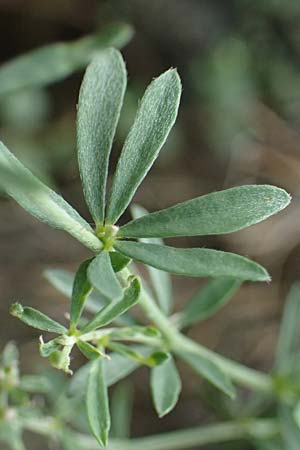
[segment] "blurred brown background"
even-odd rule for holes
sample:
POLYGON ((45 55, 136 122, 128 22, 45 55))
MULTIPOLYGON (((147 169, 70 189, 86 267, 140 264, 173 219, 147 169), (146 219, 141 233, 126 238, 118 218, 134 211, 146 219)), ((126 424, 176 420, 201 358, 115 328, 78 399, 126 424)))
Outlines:
MULTIPOLYGON (((293 281, 299 279, 300 265, 300 209, 298 205, 300 189, 300 3, 295 0, 227 0, 151 0, 105 1, 87 0, 0 0, 0 57, 3 62, 36 47, 61 40, 72 40, 101 29, 104 25, 121 20, 132 24, 135 30, 134 38, 123 51, 129 74, 129 87, 112 158, 113 166, 133 117, 139 96, 152 78, 171 66, 178 67, 184 89, 178 121, 159 159, 134 199, 151 211, 215 190, 246 183, 270 183, 287 189, 293 196, 292 206, 265 223, 226 237, 179 239, 171 242, 178 246, 204 246, 237 252, 255 259, 268 269, 273 279, 272 285, 245 284, 229 305, 213 319, 190 331, 194 338, 236 359, 263 370, 271 367, 279 320, 286 292, 293 281)), ((1 344, 12 338, 21 344, 23 352, 23 368, 30 372, 42 365, 37 350, 37 333, 8 316, 10 302, 17 300, 37 306, 57 318, 67 307, 67 303, 42 277, 42 271, 48 266, 74 269, 87 254, 85 249, 66 235, 39 223, 9 200, 0 199, 0 293, 1 303, 0 336, 1 344)), ((1 138, 13 152, 45 180, 53 186, 88 219, 88 213, 82 197, 76 161, 75 126, 75 109, 82 71, 54 85, 9 96, 0 100, 0 124, 1 138)), ((136 393, 133 433, 139 435, 198 424, 207 419, 205 408, 198 397, 199 381, 186 371, 183 397, 176 410, 163 421, 155 419, 145 381, 146 371, 142 370, 134 376, 136 393)), ((202 281, 179 278, 173 279, 177 309, 202 281)))

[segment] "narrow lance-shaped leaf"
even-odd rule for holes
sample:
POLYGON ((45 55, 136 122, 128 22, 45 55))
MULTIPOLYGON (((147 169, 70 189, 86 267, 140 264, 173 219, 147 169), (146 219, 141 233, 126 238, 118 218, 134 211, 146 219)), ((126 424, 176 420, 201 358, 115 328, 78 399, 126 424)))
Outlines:
MULTIPOLYGON (((167 272, 159 270, 151 266, 147 266, 150 278, 152 282, 153 288, 160 306, 163 312, 168 315, 171 313, 172 307, 172 288, 171 277, 167 272)), ((132 214, 135 219, 142 217, 148 214, 148 213, 145 209, 138 205, 132 205, 131 210, 132 214)), ((164 245, 163 241, 159 238, 153 239, 150 241, 145 238, 140 240, 145 243, 152 243, 160 245, 164 245)))
MULTIPOLYGON (((103 360, 103 367, 105 380, 108 387, 113 385, 122 379, 126 377, 140 366, 140 363, 135 360, 129 358, 118 353, 113 352, 109 354, 110 359, 103 360)), ((70 382, 69 391, 71 395, 82 395, 85 390, 85 387, 88 379, 91 363, 87 363, 76 371, 70 382)), ((135 345, 130 348, 145 357, 149 357, 152 351, 148 346, 135 345)))
POLYGON ((163 237, 209 235, 231 233, 262 221, 285 208, 290 203, 291 197, 282 189, 267 185, 248 185, 229 189, 213 193, 190 200, 160 211, 149 214, 128 223, 122 227, 119 234, 125 237, 163 237))
POLYGON ((150 367, 154 367, 161 364, 168 358, 168 354, 162 351, 156 351, 152 352, 149 356, 145 357, 137 351, 132 347, 119 343, 113 342, 109 342, 109 348, 115 352, 120 353, 120 354, 140 363, 146 365, 150 367))
POLYGON ((115 273, 117 273, 124 269, 131 261, 131 259, 120 253, 115 251, 111 251, 113 252, 109 252, 109 255, 111 260, 111 264, 113 269, 115 273))
POLYGON ((103 372, 102 359, 98 358, 91 363, 88 381, 86 403, 87 401, 87 414, 90 427, 93 434, 101 447, 107 446, 108 435, 110 427, 110 419, 108 398, 107 387, 105 381, 103 372))
MULTIPOLYGON (((44 273, 45 278, 60 292, 64 295, 69 299, 71 299, 73 286, 75 275, 71 272, 65 270, 59 269, 47 269, 44 273)), ((97 313, 102 307, 106 306, 109 300, 100 294, 97 290, 93 290, 87 299, 84 304, 84 309, 92 313, 97 313)), ((125 313, 115 321, 123 325, 132 325, 138 323, 136 319, 130 316, 130 313, 125 313)), ((130 259, 124 256, 128 260, 130 259)))
POLYGON ((14 303, 10 309, 10 314, 16 317, 26 324, 34 328, 45 331, 61 334, 67 333, 67 329, 62 325, 47 316, 34 308, 23 306, 19 303, 14 303))
POLYGON ((80 266, 75 276, 72 292, 71 306, 70 319, 71 326, 76 327, 81 316, 84 304, 88 296, 92 289, 92 286, 88 279, 87 274, 88 267, 92 260, 90 259, 83 262, 80 266))
POLYGON ((103 251, 98 254, 90 264, 88 268, 88 277, 93 287, 94 287, 105 297, 110 300, 119 300, 122 296, 122 289, 120 284, 113 270, 109 254, 107 251, 103 251))
POLYGON ((213 362, 208 359, 198 355, 186 353, 178 353, 178 354, 194 371, 211 383, 230 397, 234 397, 235 391, 233 386, 230 380, 224 372, 213 362))
POLYGON ((176 119, 181 92, 181 86, 180 79, 176 71, 172 69, 166 72, 153 81, 147 89, 141 102, 133 125, 129 133, 120 156, 113 181, 107 215, 107 222, 114 224, 122 214, 130 202, 136 190, 153 164, 173 125, 176 119))
POLYGON ((76 344, 79 349, 84 356, 88 359, 92 360, 96 359, 100 357, 105 357, 107 356, 103 353, 96 347, 88 342, 86 342, 81 340, 77 340, 76 344))
POLYGON ((194 277, 234 277, 242 280, 261 281, 269 281, 270 278, 266 270, 258 264, 244 257, 231 253, 208 249, 197 248, 189 249, 183 249, 175 248, 153 244, 145 244, 134 242, 119 241, 114 245, 117 250, 134 259, 141 262, 171 273, 194 277))
POLYGON ((141 290, 141 286, 139 281, 136 277, 132 277, 129 287, 123 291, 123 297, 121 300, 112 302, 102 309, 82 330, 83 334, 93 330, 108 324, 114 320, 138 302, 139 297, 141 290))
POLYGON ((26 210, 32 215, 50 226, 67 232, 93 251, 99 251, 103 246, 101 242, 95 235, 89 224, 60 196, 45 185, 39 180, 7 149, 3 143, 0 143, 0 188, 13 198, 26 210))
POLYGON ((126 87, 126 71, 124 62, 120 53, 114 49, 107 49, 96 56, 88 67, 81 86, 78 105, 77 128, 78 160, 84 194, 92 216, 96 224, 102 224, 104 220, 106 185, 110 152, 118 121, 126 87))
POLYGON ((228 302, 239 288, 241 284, 239 280, 228 278, 219 278, 211 281, 195 293, 192 297, 186 304, 178 316, 178 323, 180 327, 185 327, 194 323, 205 320, 213 315, 228 302))
POLYGON ((169 355, 169 358, 161 364, 151 369, 151 388, 154 405, 159 417, 162 417, 170 412, 175 406, 178 400, 181 389, 181 380, 175 364, 171 355, 169 355))
POLYGON ((275 367, 278 372, 289 372, 292 367, 290 366, 298 360, 300 349, 300 333, 299 329, 300 307, 300 283, 295 283, 290 290, 287 297, 280 328, 280 332, 277 346, 275 367))
POLYGON ((33 50, 4 64, 0 70, 0 95, 6 94, 13 91, 36 86, 44 86, 60 80, 66 77, 75 71, 84 67, 100 49, 110 46, 122 48, 131 38, 133 33, 132 28, 128 25, 122 23, 109 25, 100 32, 93 34, 72 42, 64 43, 57 43, 33 50))

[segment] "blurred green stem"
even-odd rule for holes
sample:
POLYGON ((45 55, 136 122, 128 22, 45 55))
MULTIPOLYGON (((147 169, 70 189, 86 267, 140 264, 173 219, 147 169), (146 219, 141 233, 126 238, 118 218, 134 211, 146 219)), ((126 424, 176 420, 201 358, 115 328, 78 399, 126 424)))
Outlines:
MULTIPOLYGON (((170 432, 142 438, 136 438, 129 440, 119 440, 111 439, 106 450, 166 450, 187 449, 193 447, 215 443, 231 441, 242 439, 266 439, 271 438, 279 434, 279 425, 276 419, 249 419, 245 421, 230 421, 217 424, 191 428, 183 430, 170 432)), ((23 426, 29 431, 54 438, 63 429, 56 428, 55 420, 50 418, 28 419, 23 419, 23 426)), ((95 439, 87 435, 79 433, 72 432, 72 436, 78 445, 85 450, 98 450, 99 446, 95 439)))

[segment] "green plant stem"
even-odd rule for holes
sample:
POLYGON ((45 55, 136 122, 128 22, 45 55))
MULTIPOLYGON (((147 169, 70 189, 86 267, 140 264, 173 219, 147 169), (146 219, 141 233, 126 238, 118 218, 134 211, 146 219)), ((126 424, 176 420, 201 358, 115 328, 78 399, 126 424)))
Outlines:
MULTIPOLYGON (((161 332, 164 336, 168 343, 170 350, 177 354, 186 352, 208 358, 215 363, 219 365, 219 367, 225 371, 232 380, 241 385, 257 391, 261 391, 270 394, 274 393, 273 381, 271 376, 245 366, 220 355, 206 348, 190 339, 181 333, 164 314, 159 308, 147 290, 143 289, 140 297, 139 304, 149 318, 161 332)), ((122 271, 122 275, 127 278, 131 273, 127 268, 122 271)))
MULTIPOLYGON (((152 436, 127 440, 110 440, 108 450, 166 450, 187 449, 193 447, 216 443, 255 438, 266 439, 276 436, 279 432, 279 427, 276 419, 262 419, 252 420, 243 423, 235 422, 230 422, 193 428, 165 433, 152 436)), ((80 445, 87 450, 98 450, 97 443, 90 438, 84 435, 78 435, 76 440, 80 445)))
MULTIPOLYGON (((186 449, 197 446, 243 439, 267 439, 275 436, 279 434, 280 428, 276 419, 249 419, 245 421, 230 421, 222 423, 192 428, 160 434, 152 436, 127 440, 119 440, 111 439, 108 446, 108 450, 167 450, 186 449)), ((59 430, 56 423, 55 418, 47 417, 36 419, 23 419, 23 426, 29 431, 53 438, 59 430)), ((95 439, 85 434, 73 432, 73 436, 78 444, 85 450, 98 450, 99 446, 95 439)))

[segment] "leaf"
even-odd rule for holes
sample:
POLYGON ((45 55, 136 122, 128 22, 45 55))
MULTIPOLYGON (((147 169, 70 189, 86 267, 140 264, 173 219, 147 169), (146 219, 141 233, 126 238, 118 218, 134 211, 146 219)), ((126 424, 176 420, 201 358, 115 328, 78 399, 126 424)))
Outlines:
POLYGON ((32 327, 37 329, 54 333, 63 334, 67 332, 67 329, 62 325, 47 316, 39 311, 33 308, 29 307, 24 307, 19 303, 14 303, 10 309, 10 314, 16 317, 26 324, 32 327))
POLYGON ((72 42, 64 43, 56 43, 33 50, 2 65, 0 72, 0 96, 16 90, 32 87, 44 86, 63 79, 75 71, 80 69, 87 65, 98 50, 107 46, 122 47, 131 39, 133 33, 132 29, 129 25, 120 23, 121 24, 112 24, 106 27, 100 32, 93 34, 72 42))
POLYGON ((58 350, 61 346, 61 345, 57 338, 51 340, 46 343, 44 341, 42 336, 40 336, 39 341, 39 349, 41 356, 47 358, 53 353, 58 350))
POLYGON ((114 320, 119 316, 125 312, 135 304, 137 303, 141 290, 141 286, 139 281, 136 277, 132 277, 129 281, 130 283, 129 287, 123 291, 123 298, 118 301, 114 301, 110 303, 96 314, 92 320, 82 329, 82 333, 86 333, 108 324, 114 320))
POLYGON ((99 251, 102 247, 102 243, 95 235, 89 224, 60 196, 45 185, 32 174, 0 141, 0 187, 29 213, 50 226, 67 232, 93 251, 99 251))
POLYGON ((214 363, 207 358, 198 355, 187 353, 178 352, 178 356, 188 364, 193 370, 227 395, 232 398, 235 396, 235 391, 233 386, 230 380, 224 372, 214 363))
POLYGON ((297 355, 300 350, 300 334, 299 330, 300 316, 300 283, 298 282, 293 284, 288 294, 284 308, 280 329, 276 353, 275 367, 278 372, 283 373, 289 372, 291 369, 291 365, 295 364, 298 359, 297 355))
POLYGON ((77 340, 76 344, 79 349, 84 356, 88 359, 92 360, 96 359, 100 357, 104 357, 107 356, 98 349, 98 348, 91 344, 87 342, 81 340, 77 340))
POLYGON ((120 229, 119 235, 123 237, 164 237, 210 235, 230 233, 260 222, 282 210, 290 203, 291 197, 282 189, 267 185, 251 185, 238 187, 216 192, 181 203, 171 207, 142 217, 126 224, 120 229))
MULTIPOLYGON (((70 299, 72 294, 72 289, 75 277, 74 274, 68 271, 60 269, 47 269, 44 273, 44 275, 49 282, 65 296, 70 299)), ((98 291, 94 290, 91 293, 84 304, 84 309, 92 313, 97 313, 100 309, 108 304, 108 299, 102 296, 98 291)), ((129 313, 125 313, 121 317, 116 319, 116 322, 122 325, 131 325, 137 323, 136 319, 130 316, 129 313)))
POLYGON ((109 429, 110 429, 110 419, 107 388, 104 377, 102 362, 101 357, 92 362, 90 369, 89 377, 88 381, 86 403, 87 401, 87 412, 89 424, 92 432, 101 447, 105 447, 107 445, 109 429))
POLYGON ((70 322, 72 327, 76 327, 81 316, 84 305, 85 302, 92 289, 91 283, 89 281, 87 275, 88 268, 92 260, 90 259, 85 261, 80 265, 75 277, 72 292, 71 306, 70 315, 70 322))
POLYGON ((61 370, 68 374, 72 375, 74 373, 70 370, 70 366, 71 360, 70 355, 73 345, 66 345, 60 350, 56 350, 52 352, 49 356, 49 361, 52 366, 53 367, 59 370, 61 370))
POLYGON ((269 281, 270 278, 266 270, 258 264, 244 257, 231 253, 208 249, 199 248, 187 249, 182 249, 152 244, 147 244, 132 242, 119 241, 114 244, 116 249, 127 256, 138 261, 169 272, 174 274, 195 277, 234 277, 242 280, 261 281, 269 281))
POLYGON ((130 258, 127 257, 118 252, 114 251, 115 252, 109 252, 109 255, 111 260, 111 264, 113 269, 115 273, 117 273, 124 269, 130 262, 131 261, 130 258))
POLYGON ((145 356, 137 351, 133 346, 129 346, 119 343, 113 342, 109 342, 109 348, 115 352, 120 354, 137 362, 145 365, 149 367, 154 367, 159 365, 163 363, 169 356, 165 352, 159 351, 152 352, 150 355, 145 356))
POLYGON ((126 140, 114 175, 109 204, 106 218, 108 223, 114 224, 122 214, 130 202, 136 190, 153 164, 173 125, 176 119, 181 93, 181 86, 180 79, 176 71, 173 69, 166 72, 154 80, 148 87, 142 99, 136 115, 135 120, 126 140))
POLYGON ((117 300, 121 298, 122 294, 122 289, 120 284, 113 270, 110 259, 108 251, 103 251, 98 254, 90 264, 88 268, 88 277, 93 287, 94 287, 105 297, 110 300, 117 300))
MULTIPOLYGON (((151 266, 146 266, 149 274, 155 294, 161 309, 167 315, 171 314, 172 306, 172 286, 171 279, 170 275, 166 272, 157 269, 151 266)), ((149 213, 145 209, 138 205, 132 205, 131 208, 131 212, 134 219, 137 219, 144 216, 149 213)), ((160 245, 164 245, 163 241, 158 238, 150 240, 145 238, 140 240, 141 242, 148 243, 152 243, 160 245)))
POLYGON ((205 320, 213 315, 227 303, 233 296, 239 288, 241 284, 241 282, 237 280, 228 278, 217 278, 219 279, 214 279, 198 290, 192 298, 187 302, 178 318, 178 323, 181 328, 188 326, 197 322, 205 320))
POLYGON ((96 224, 103 224, 104 220, 105 208, 106 186, 108 171, 109 157, 123 101, 126 85, 126 68, 120 52, 111 48, 98 54, 87 68, 81 87, 78 104, 77 129, 78 161, 85 198, 92 216, 96 224))
POLYGON ((162 417, 169 413, 175 406, 178 400, 181 390, 181 380, 172 357, 169 355, 168 359, 161 364, 151 369, 151 388, 152 396, 155 408, 159 417, 162 417))
POLYGON ((112 430, 113 438, 124 439, 128 439, 130 436, 130 430, 132 417, 133 397, 133 387, 131 383, 125 381, 117 385, 113 392, 111 404, 112 430))

